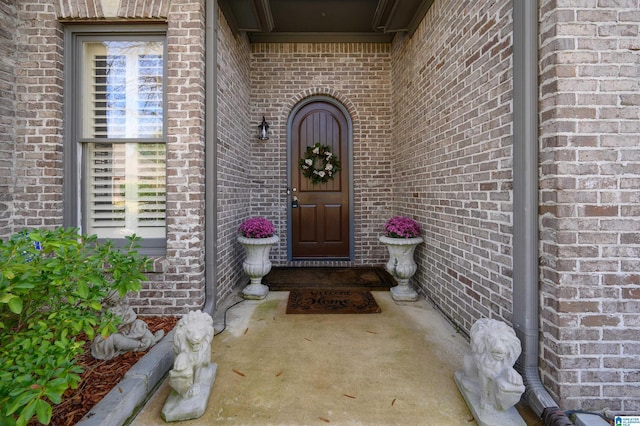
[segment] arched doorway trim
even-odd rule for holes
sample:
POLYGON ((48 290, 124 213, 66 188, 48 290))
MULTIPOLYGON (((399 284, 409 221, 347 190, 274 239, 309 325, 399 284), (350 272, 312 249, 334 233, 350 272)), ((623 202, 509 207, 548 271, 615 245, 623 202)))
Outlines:
MULTIPOLYGON (((291 173, 292 167, 292 162, 298 160, 292 158, 290 147, 291 146, 292 124, 297 112, 306 105, 316 102, 322 102, 330 104, 339 109, 344 116, 347 122, 347 132, 348 136, 347 145, 347 157, 349 174, 348 178, 349 204, 349 261, 351 262, 355 261, 354 202, 353 179, 353 140, 354 128, 352 115, 345 105, 340 101, 334 97, 322 94, 305 97, 291 106, 287 119, 286 135, 287 159, 287 186, 290 190, 292 179, 291 173)), ((292 262, 292 231, 291 227, 292 219, 292 204, 293 194, 289 189, 287 199, 287 260, 292 262)), ((334 261, 329 258, 325 261, 334 261)))

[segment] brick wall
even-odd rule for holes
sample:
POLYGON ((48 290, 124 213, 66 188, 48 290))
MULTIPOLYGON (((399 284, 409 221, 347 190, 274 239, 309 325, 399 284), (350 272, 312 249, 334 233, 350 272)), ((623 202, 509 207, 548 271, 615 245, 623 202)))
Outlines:
POLYGON ((13 227, 12 232, 31 227, 52 227, 62 225, 62 146, 63 106, 62 87, 63 83, 62 26, 57 22, 54 8, 49 1, 34 1, 28 2, 16 2, 18 19, 21 23, 14 35, 18 53, 15 58, 17 70, 15 84, 16 101, 15 106, 15 166, 13 227))
POLYGON ((217 114, 218 138, 217 162, 218 234, 217 244, 218 286, 218 299, 222 300, 241 285, 248 282, 241 265, 244 258, 243 250, 237 241, 238 228, 243 220, 249 217, 251 210, 251 189, 254 178, 254 169, 249 165, 253 159, 251 155, 251 146, 255 138, 252 128, 258 129, 250 119, 250 53, 248 40, 246 35, 234 37, 221 12, 219 16, 218 36, 217 79, 218 83, 217 114))
POLYGON ((15 94, 16 76, 16 42, 14 37, 17 29, 17 11, 13 4, 1 3, 0 8, 0 59, 0 236, 12 234, 13 193, 14 181, 15 147, 15 116, 16 98, 15 94))
MULTIPOLYGON (((205 182, 204 163, 204 115, 205 5, 204 0, 172 0, 168 9, 167 24, 167 128, 168 132, 167 147, 167 255, 157 263, 157 273, 150 276, 151 280, 143 284, 143 289, 136 298, 131 298, 131 304, 142 314, 183 314, 191 310, 201 308, 205 300, 204 279, 205 209, 204 186, 205 182)), ((161 7, 151 7, 153 3, 162 3, 158 0, 147 0, 145 9, 163 11, 161 7)))
POLYGON ((261 44, 251 44, 251 119, 252 129, 256 127, 264 114, 270 123, 271 139, 261 143, 252 135, 252 214, 267 216, 273 220, 279 232, 280 244, 273 250, 272 259, 277 264, 286 264, 287 158, 286 124, 291 110, 300 101, 312 95, 325 95, 335 98, 345 106, 352 118, 354 130, 353 141, 353 167, 355 218, 355 265, 382 264, 386 255, 384 248, 378 241, 385 218, 391 214, 390 164, 391 136, 391 113, 390 53, 388 44, 356 43, 321 43, 261 44))
POLYGON ((640 17, 638 1, 583 1, 564 4, 546 0, 540 2, 540 107, 542 323, 545 382, 564 407, 597 410, 608 408, 615 412, 640 413, 640 376, 638 372, 640 352, 640 195, 640 17))
POLYGON ((511 124, 511 13, 509 0, 472 2, 436 1, 411 39, 396 37, 393 44, 393 141, 391 153, 393 176, 393 206, 396 214, 414 217, 424 228, 425 243, 417 249, 418 270, 415 280, 423 292, 435 300, 456 322, 467 330, 480 317, 491 317, 510 322, 512 305, 511 296, 512 151, 511 124))
MULTIPOLYGON (((167 257, 155 261, 155 269, 139 294, 130 300, 140 314, 180 314, 202 306, 204 300, 204 164, 204 1, 174 0, 169 3, 158 0, 147 0, 136 4, 159 16, 144 15, 148 21, 167 22, 168 57, 167 94, 168 105, 167 186, 167 257)), ((16 66, 15 101, 15 185, 11 188, 15 198, 14 228, 9 232, 25 227, 53 227, 62 225, 63 92, 63 20, 72 20, 75 24, 113 16, 101 8, 85 8, 87 2, 79 1, 52 4, 49 0, 33 0, 17 3, 18 20, 22 23, 14 35, 18 53, 15 57, 16 66)), ((128 25, 127 17, 137 18, 137 12, 130 7, 113 8, 113 14, 120 14, 122 25, 128 25)), ((3 172, 0 162, 0 179, 3 172)))

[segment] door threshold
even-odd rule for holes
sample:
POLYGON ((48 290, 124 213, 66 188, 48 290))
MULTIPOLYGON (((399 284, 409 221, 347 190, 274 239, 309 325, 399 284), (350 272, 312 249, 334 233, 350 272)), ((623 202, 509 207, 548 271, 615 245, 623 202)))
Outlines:
POLYGON ((298 267, 335 267, 350 268, 356 266, 354 261, 348 258, 330 258, 332 259, 324 258, 296 258, 290 260, 284 265, 279 265, 277 266, 298 267))

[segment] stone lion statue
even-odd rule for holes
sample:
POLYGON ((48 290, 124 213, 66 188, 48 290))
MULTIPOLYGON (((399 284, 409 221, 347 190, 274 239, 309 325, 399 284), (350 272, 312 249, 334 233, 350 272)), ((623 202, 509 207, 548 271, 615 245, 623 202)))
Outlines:
POLYGON ((500 321, 485 318, 477 321, 471 328, 471 354, 464 357, 463 364, 462 384, 470 391, 479 392, 481 408, 487 410, 506 411, 517 403, 525 389, 522 378, 513 366, 521 352, 521 344, 514 331, 511 327, 500 321))
POLYGON ((176 355, 173 368, 170 372, 170 386, 185 399, 200 394, 199 383, 201 370, 209 365, 211 361, 211 344, 214 334, 213 321, 210 315, 199 310, 190 312, 179 320, 175 329, 173 344, 173 348, 176 355))

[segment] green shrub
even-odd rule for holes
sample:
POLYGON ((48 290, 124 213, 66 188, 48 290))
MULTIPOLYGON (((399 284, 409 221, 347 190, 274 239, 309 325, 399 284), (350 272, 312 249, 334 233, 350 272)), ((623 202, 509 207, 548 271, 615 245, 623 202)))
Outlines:
POLYGON ((110 242, 100 243, 95 236, 80 236, 77 230, 60 228, 55 230, 36 230, 24 231, 11 237, 8 241, 0 241, 0 425, 24 425, 35 415, 40 423, 49 424, 52 413, 52 404, 60 404, 64 391, 78 386, 82 370, 75 362, 76 356, 84 352, 84 342, 80 337, 85 335, 91 341, 97 332, 107 335, 115 331, 118 319, 101 312, 101 300, 111 291, 118 291, 121 297, 130 291, 139 291, 148 259, 136 252, 138 237, 129 237, 127 248, 117 249, 110 242))

